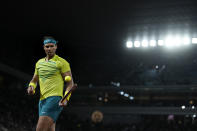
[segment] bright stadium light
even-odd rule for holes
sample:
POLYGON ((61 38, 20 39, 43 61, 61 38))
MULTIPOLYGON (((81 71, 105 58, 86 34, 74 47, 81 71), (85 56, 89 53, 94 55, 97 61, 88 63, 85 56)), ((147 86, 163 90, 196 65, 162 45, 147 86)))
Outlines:
POLYGON ((139 40, 137 37, 135 41, 130 41, 132 40, 127 41, 126 44, 127 48, 137 48, 142 47, 146 48, 148 47, 165 46, 170 48, 174 47, 177 48, 175 47, 185 46, 183 45, 197 44, 197 37, 190 38, 187 34, 182 36, 181 36, 177 34, 171 34, 173 35, 168 35, 163 39, 161 38, 157 40, 154 40, 154 37, 150 38, 144 38, 144 36, 142 40, 139 40))
POLYGON ((138 47, 136 48, 140 47, 140 41, 135 41, 134 43, 134 47, 138 47))
POLYGON ((148 41, 147 40, 143 40, 142 43, 142 47, 148 47, 148 41))
POLYGON ((192 38, 192 42, 193 44, 197 44, 197 38, 192 38))
POLYGON ((172 37, 167 37, 165 40, 165 44, 167 47, 171 47, 175 45, 174 40, 172 37))
POLYGON ((127 41, 126 45, 128 49, 129 48, 132 48, 133 46, 133 45, 132 41, 127 41))
POLYGON ((176 37, 173 41, 175 46, 180 46, 181 45, 181 41, 180 37, 176 37))
POLYGON ((150 40, 150 46, 155 47, 156 45, 156 40, 150 40))
POLYGON ((184 37, 183 40, 183 44, 185 45, 189 45, 190 43, 190 38, 186 37, 184 37))
POLYGON ((164 46, 164 41, 162 40, 158 40, 158 45, 160 46, 164 46))

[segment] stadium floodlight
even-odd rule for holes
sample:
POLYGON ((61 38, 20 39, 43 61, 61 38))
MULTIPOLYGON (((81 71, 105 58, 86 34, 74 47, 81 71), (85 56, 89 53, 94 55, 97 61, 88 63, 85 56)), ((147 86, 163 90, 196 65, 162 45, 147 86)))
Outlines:
POLYGON ((147 40, 143 40, 142 43, 142 47, 148 47, 148 41, 147 40))
POLYGON ((181 41, 180 37, 176 37, 173 41, 175 46, 180 46, 181 45, 181 41))
POLYGON ((190 38, 186 37, 184 37, 183 40, 183 44, 185 45, 189 45, 190 43, 190 38))
POLYGON ((156 40, 152 39, 151 41, 151 39, 149 40, 145 38, 141 40, 143 41, 137 39, 134 41, 130 41, 130 40, 126 42, 126 44, 127 48, 131 48, 148 47, 164 46, 169 47, 179 47, 183 45, 197 44, 197 38, 191 38, 187 36, 189 35, 184 35, 183 37, 179 35, 176 35, 172 34, 174 35, 169 35, 164 39, 160 38, 162 39, 156 40))
POLYGON ((193 44, 197 44, 197 38, 192 38, 192 42, 193 44))
POLYGON ((133 46, 133 45, 132 41, 127 41, 126 45, 128 49, 129 48, 132 48, 133 46))
POLYGON ((165 40, 165 44, 167 47, 171 47, 175 45, 174 39, 171 37, 167 37, 165 40))
POLYGON ((156 45, 156 40, 150 40, 150 46, 155 47, 156 45))
POLYGON ((134 47, 138 47, 136 48, 140 47, 140 41, 134 41, 134 47))
POLYGON ((158 40, 158 45, 160 46, 164 46, 164 41, 162 40, 158 40))

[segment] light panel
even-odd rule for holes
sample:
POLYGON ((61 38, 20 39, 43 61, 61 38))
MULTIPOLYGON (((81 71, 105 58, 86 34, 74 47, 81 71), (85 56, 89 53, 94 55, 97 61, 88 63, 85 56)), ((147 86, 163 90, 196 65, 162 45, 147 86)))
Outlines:
POLYGON ((147 40, 143 40, 142 43, 142 47, 148 47, 148 41, 147 40))
POLYGON ((164 40, 158 40, 158 45, 160 46, 164 46, 164 40))
POLYGON ((150 45, 151 47, 155 47, 156 45, 156 40, 150 40, 150 45))
POLYGON ((134 43, 134 47, 138 47, 136 48, 140 47, 140 41, 135 41, 134 43))
POLYGON ((197 44, 197 38, 192 38, 192 42, 193 44, 197 44))
POLYGON ((150 39, 150 42, 148 39, 150 38, 146 38, 146 36, 144 40, 144 35, 142 40, 139 40, 140 36, 136 41, 127 41, 126 45, 128 49, 129 48, 133 48, 146 47, 150 47, 163 46, 170 47, 170 48, 174 47, 174 48, 183 46, 193 44, 197 44, 197 38, 190 38, 189 35, 180 35, 173 34, 166 36, 165 39, 162 39, 162 38, 158 40, 150 39))
POLYGON ((184 37, 183 40, 183 44, 185 45, 189 45, 190 43, 190 38, 186 37, 184 37))
POLYGON ((127 48, 132 48, 133 46, 133 45, 132 41, 128 41, 126 44, 127 48))

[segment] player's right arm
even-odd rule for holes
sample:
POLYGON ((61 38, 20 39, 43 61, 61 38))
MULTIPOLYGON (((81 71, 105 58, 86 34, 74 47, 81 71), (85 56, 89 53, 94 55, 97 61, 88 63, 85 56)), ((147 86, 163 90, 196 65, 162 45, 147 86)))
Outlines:
POLYGON ((37 83, 39 79, 38 75, 36 74, 35 73, 31 81, 30 82, 28 87, 27 92, 29 95, 34 95, 37 83))

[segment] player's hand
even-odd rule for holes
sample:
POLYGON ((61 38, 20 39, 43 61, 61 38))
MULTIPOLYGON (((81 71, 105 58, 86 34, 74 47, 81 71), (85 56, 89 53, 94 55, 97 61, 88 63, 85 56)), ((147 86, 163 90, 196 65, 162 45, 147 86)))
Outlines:
POLYGON ((29 86, 27 90, 28 95, 34 95, 35 91, 34 92, 34 87, 33 86, 29 86))
POLYGON ((65 107, 66 105, 67 107, 68 102, 66 98, 63 102, 61 102, 62 100, 59 101, 59 106, 65 107))

